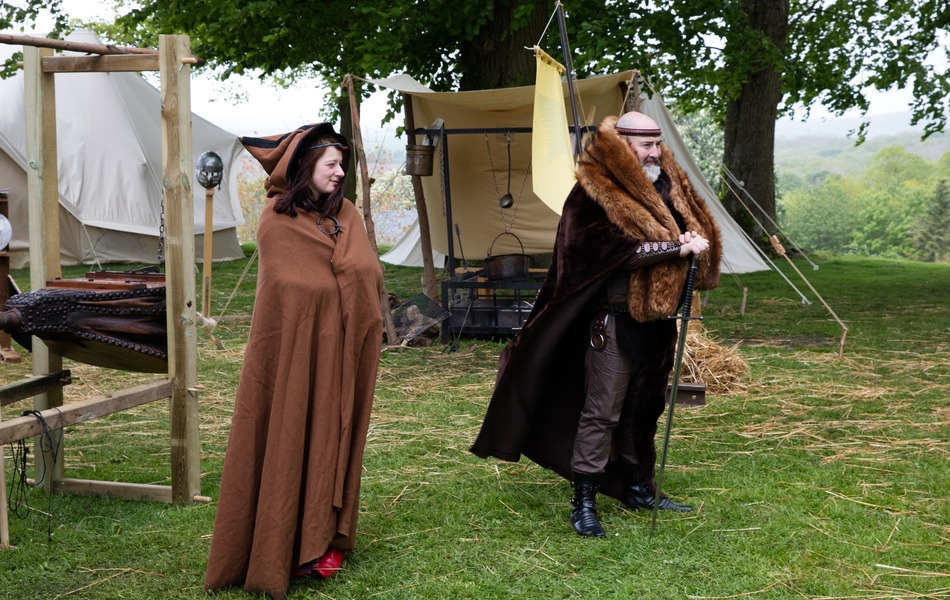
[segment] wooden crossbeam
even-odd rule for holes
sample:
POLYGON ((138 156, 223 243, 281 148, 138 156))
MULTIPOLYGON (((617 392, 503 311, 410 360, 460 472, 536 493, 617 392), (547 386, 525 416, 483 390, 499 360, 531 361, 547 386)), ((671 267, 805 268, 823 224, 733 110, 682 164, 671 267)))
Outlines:
POLYGON ((100 72, 129 72, 156 71, 160 69, 159 54, 148 54, 77 56, 63 56, 43 57, 42 62, 42 69, 44 73, 77 73, 100 72))
POLYGON ((0 387, 0 407, 5 406, 14 402, 56 389, 59 389, 72 382, 70 370, 64 370, 51 374, 31 377, 0 387))
MULTIPOLYGON (((66 479, 54 481, 53 488, 55 492, 76 495, 87 495, 110 496, 125 500, 150 501, 169 503, 173 502, 172 486, 167 486, 151 484, 140 484, 77 479, 66 479)), ((194 495, 193 502, 212 502, 211 497, 194 495)), ((29 479, 28 483, 32 483, 29 479)))
MULTIPOLYGON (((164 379, 155 382, 144 384, 109 394, 94 397, 59 407, 44 410, 40 413, 50 429, 54 430, 87 421, 93 418, 113 413, 171 396, 172 386, 169 381, 164 379)), ((43 433, 42 423, 34 416, 23 416, 0 423, 0 446, 43 433)))

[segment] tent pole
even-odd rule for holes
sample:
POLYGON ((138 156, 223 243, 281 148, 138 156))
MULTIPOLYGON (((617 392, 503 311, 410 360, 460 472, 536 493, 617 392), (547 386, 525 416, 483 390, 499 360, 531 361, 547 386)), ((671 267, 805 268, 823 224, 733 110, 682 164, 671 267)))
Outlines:
POLYGON ((448 136, 443 129, 441 137, 442 157, 442 163, 444 171, 444 184, 447 244, 449 263, 449 268, 450 278, 455 276, 456 263, 454 253, 454 246, 452 232, 453 216, 452 218, 451 190, 448 147, 448 136))
MULTIPOLYGON (((378 255, 378 249, 375 234, 375 228, 371 213, 371 205, 370 201, 371 185, 362 139, 359 115, 352 75, 347 74, 344 79, 344 86, 348 95, 353 135, 353 142, 361 171, 360 170, 362 189, 362 207, 364 222, 368 237, 374 251, 378 255)), ((396 345, 398 339, 389 302, 389 296, 383 279, 380 295, 380 303, 384 329, 388 344, 396 345)), ((385 273, 385 265, 379 260, 380 269, 385 273)))
MULTIPOLYGON (((435 276, 432 256, 431 237, 426 203, 420 175, 410 175, 415 198, 420 231, 420 239, 423 258, 425 294, 432 299, 438 299, 438 289, 435 276)), ((412 106, 412 96, 403 92, 402 97, 403 101, 405 125, 407 134, 407 141, 409 145, 415 145, 416 141, 414 118, 412 106)), ((451 245, 451 236, 449 241, 451 245)))
POLYGON ((574 160, 576 161, 582 152, 580 123, 577 110, 575 93, 574 88, 574 78, 571 67, 570 53, 566 29, 564 10, 563 4, 558 0, 556 4, 564 62, 571 102, 575 137, 574 160))
POLYGON ((641 93, 639 83, 639 73, 638 71, 634 78, 633 83, 633 110, 639 112, 640 110, 640 95, 641 93))

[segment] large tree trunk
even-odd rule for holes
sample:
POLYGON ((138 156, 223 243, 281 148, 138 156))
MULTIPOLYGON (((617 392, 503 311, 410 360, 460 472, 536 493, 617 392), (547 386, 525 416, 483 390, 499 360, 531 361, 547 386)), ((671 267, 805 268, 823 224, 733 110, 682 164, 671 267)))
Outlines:
MULTIPOLYGON (((766 62, 759 71, 751 73, 742 88, 739 97, 727 103, 724 133, 724 150, 723 163, 744 186, 740 189, 737 183, 729 181, 730 188, 723 187, 721 196, 726 209, 752 238, 763 243, 773 229, 768 219, 775 219, 774 145, 777 108, 782 96, 782 74, 774 64, 766 62), (743 204, 753 212, 747 211, 743 204)), ((743 6, 752 28, 762 33, 783 55, 785 51, 789 17, 789 0, 743 0, 743 6)))
POLYGON ((493 0, 493 16, 471 41, 460 43, 458 64, 463 74, 460 84, 461 91, 533 85, 535 78, 535 55, 525 47, 532 47, 538 42, 554 6, 549 0, 534 0, 535 6, 525 26, 511 33, 515 1, 493 0))

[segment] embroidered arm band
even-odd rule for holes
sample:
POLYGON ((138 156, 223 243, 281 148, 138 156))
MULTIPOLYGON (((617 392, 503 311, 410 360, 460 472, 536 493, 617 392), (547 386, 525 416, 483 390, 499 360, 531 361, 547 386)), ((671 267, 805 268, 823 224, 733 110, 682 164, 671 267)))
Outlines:
POLYGON ((665 241, 661 242, 645 242, 636 248, 636 253, 638 260, 639 267, 647 266, 679 257, 681 245, 678 241, 665 241))

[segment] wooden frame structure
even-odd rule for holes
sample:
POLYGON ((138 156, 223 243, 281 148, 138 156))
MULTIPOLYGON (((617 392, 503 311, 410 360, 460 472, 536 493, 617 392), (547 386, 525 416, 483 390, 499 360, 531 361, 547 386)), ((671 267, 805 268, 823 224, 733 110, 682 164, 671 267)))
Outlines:
MULTIPOLYGON (((11 294, 9 287, 9 254, 8 247, 0 247, 0 307, 2 307, 11 294)), ((11 337, 7 332, 0 331, 0 362, 11 363, 19 363, 22 359, 17 352, 11 347, 11 337)), ((0 190, 0 214, 4 217, 8 217, 8 193, 4 190, 0 190)))
MULTIPOLYGON (((24 56, 31 289, 44 288, 47 280, 61 276, 54 74, 120 71, 160 71, 161 83, 164 218, 165 236, 168 375, 165 379, 63 406, 62 385, 34 396, 34 409, 40 412, 54 433, 55 453, 45 452, 36 438, 34 476, 49 493, 93 494, 185 504, 201 501, 198 426, 195 263, 192 137, 190 85, 190 65, 200 61, 191 55, 188 36, 161 35, 158 51, 94 46, 83 51, 99 52, 92 56, 53 56, 53 47, 69 49, 68 42, 38 38, 0 39, 4 43, 24 43, 24 56), (63 473, 62 427, 164 398, 170 398, 171 486, 165 486, 67 479, 63 473)), ((30 415, 0 423, 0 446, 38 434, 40 422, 30 415)), ((33 337, 33 376, 41 377, 62 372, 62 357, 52 353, 40 339, 33 337)), ((5 521, 6 505, 0 501, 0 521, 5 521)))

